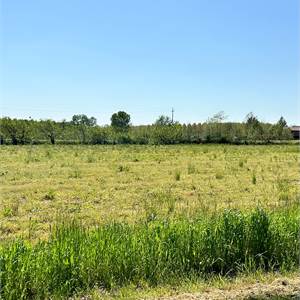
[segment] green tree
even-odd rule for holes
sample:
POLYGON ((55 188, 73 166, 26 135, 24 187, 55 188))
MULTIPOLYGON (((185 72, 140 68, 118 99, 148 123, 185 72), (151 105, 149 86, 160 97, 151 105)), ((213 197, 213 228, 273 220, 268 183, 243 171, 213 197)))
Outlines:
POLYGON ((164 115, 160 115, 156 121, 155 121, 154 125, 159 126, 168 126, 173 124, 175 122, 172 122, 172 121, 169 117, 164 115))
POLYGON ((172 121, 168 116, 160 115, 154 124, 153 138, 153 142, 156 144, 173 144, 178 143, 182 141, 182 126, 176 121, 172 121))
POLYGON ((112 131, 111 127, 107 126, 103 127, 97 126, 95 127, 93 127, 91 133, 91 143, 94 144, 108 144, 111 142, 110 139, 112 135, 112 131))
POLYGON ((262 125, 256 116, 251 112, 246 116, 246 122, 247 136, 247 140, 252 141, 258 141, 263 139, 263 135, 264 133, 262 125))
POLYGON ((84 114, 78 114, 80 115, 75 115, 72 117, 71 124, 76 126, 76 127, 78 130, 80 138, 81 143, 85 144, 87 141, 87 132, 90 127, 94 127, 96 124, 96 118, 92 117, 90 118, 88 117, 84 114))
POLYGON ((29 143, 32 139, 32 121, 26 120, 24 120, 12 119, 8 117, 5 117, 1 119, 1 131, 4 137, 5 138, 10 139, 13 145, 29 143))
POLYGON ((78 115, 73 115, 71 123, 74 125, 84 125, 90 127, 91 127, 95 126, 97 121, 96 118, 92 117, 88 117, 84 114, 80 114, 78 115))
POLYGON ((13 145, 17 145, 18 143, 18 125, 17 123, 18 121, 14 119, 10 119, 9 117, 5 117, 1 119, 1 130, 4 136, 4 139, 11 139, 11 142, 13 145))
POLYGON ((257 127, 259 124, 260 123, 257 117, 251 112, 247 114, 246 117, 246 125, 249 127, 257 127))
POLYGON ((156 144, 173 144, 180 143, 182 140, 182 126, 178 123, 174 124, 165 126, 159 125, 155 126, 155 128, 153 132, 153 143, 156 144))
POLYGON ((226 137, 224 135, 224 124, 221 123, 227 118, 227 117, 224 112, 225 111, 220 111, 207 120, 204 127, 205 128, 204 132, 205 140, 209 142, 222 142, 226 141, 226 137))
POLYGON ((220 123, 224 121, 226 118, 227 120, 227 117, 224 112, 225 111, 221 111, 219 112, 212 116, 214 117, 210 118, 209 118, 207 122, 210 123, 220 123))
POLYGON ((129 129, 130 125, 130 115, 123 111, 118 111, 120 112, 114 113, 111 117, 111 125, 115 130, 120 131, 126 131, 129 129))
POLYGON ((281 127, 282 128, 287 127, 287 123, 285 119, 281 116, 277 123, 277 125, 281 127))
POLYGON ((60 128, 56 122, 52 120, 48 119, 49 120, 41 121, 40 122, 39 127, 41 131, 46 138, 50 140, 51 144, 54 145, 56 141, 56 139, 60 132, 60 128))
POLYGON ((287 123, 283 117, 281 116, 277 123, 272 126, 271 130, 273 138, 279 140, 286 140, 291 139, 291 132, 289 128, 287 127, 287 123))

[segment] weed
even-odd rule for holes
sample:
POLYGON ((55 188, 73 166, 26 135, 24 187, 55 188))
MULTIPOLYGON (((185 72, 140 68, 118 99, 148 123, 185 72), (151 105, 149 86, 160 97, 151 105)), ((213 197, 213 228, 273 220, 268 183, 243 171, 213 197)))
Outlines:
POLYGON ((87 159, 87 163, 94 163, 96 161, 94 157, 92 155, 88 155, 87 159))
POLYGON ((254 173, 252 176, 252 184, 254 184, 255 185, 257 181, 256 176, 254 173))
POLYGON ((190 161, 187 167, 188 174, 192 174, 196 173, 197 170, 196 169, 195 165, 193 165, 190 161))
POLYGON ((176 181, 180 181, 181 176, 181 172, 178 170, 176 170, 174 176, 174 177, 176 181))
POLYGON ((81 171, 77 168, 75 169, 69 174, 69 178, 81 178, 82 176, 81 171))
POLYGON ((9 205, 5 205, 3 211, 3 216, 6 217, 13 217, 18 215, 19 206, 20 202, 19 201, 16 201, 9 203, 9 205))
POLYGON ((290 190, 290 186, 289 182, 285 179, 277 179, 277 183, 278 195, 279 201, 284 202, 286 203, 284 204, 288 204, 288 203, 291 199, 290 190))
POLYGON ((157 211, 154 209, 147 211, 146 214, 146 220, 147 222, 151 222, 156 220, 158 216, 157 211))
POLYGON ((45 157, 51 159, 53 156, 52 152, 50 150, 46 150, 45 155, 45 157))
POLYGON ((16 211, 15 213, 12 207, 4 207, 3 212, 3 216, 6 217, 12 217, 16 215, 16 211))
POLYGON ((119 165, 117 169, 119 173, 120 172, 124 172, 129 171, 129 167, 125 165, 119 165))
POLYGON ((215 178, 219 180, 224 178, 224 174, 220 171, 218 171, 215 176, 215 178))
POLYGON ((46 200, 54 200, 55 198, 55 192, 53 190, 49 190, 44 196, 43 199, 46 200))

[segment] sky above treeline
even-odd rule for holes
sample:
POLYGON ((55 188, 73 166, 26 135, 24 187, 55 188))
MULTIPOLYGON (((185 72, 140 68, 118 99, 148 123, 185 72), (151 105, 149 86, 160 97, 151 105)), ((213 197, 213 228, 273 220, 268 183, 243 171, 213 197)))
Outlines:
POLYGON ((173 106, 175 119, 183 123, 203 122, 219 111, 225 111, 229 121, 243 121, 247 113, 254 112, 262 121, 276 122, 282 114, 290 125, 299 123, 299 76, 299 0, 293 0, 183 0, 84 0, 2 0, 0 5, 1 15, 1 116, 42 119, 51 118, 55 120, 70 119, 72 115, 81 113, 96 117, 99 124, 109 124, 111 114, 122 109, 131 115, 133 124, 151 124, 161 114, 170 115, 173 106))

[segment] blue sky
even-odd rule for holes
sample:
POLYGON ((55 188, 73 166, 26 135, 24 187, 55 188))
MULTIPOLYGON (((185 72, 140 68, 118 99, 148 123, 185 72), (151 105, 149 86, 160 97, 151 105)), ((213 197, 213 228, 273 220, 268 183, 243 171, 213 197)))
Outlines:
POLYGON ((96 117, 99 124, 109 123, 111 113, 123 109, 131 114, 133 124, 151 123, 161 114, 170 114, 171 108, 175 108, 175 119, 181 122, 202 122, 215 113, 222 110, 228 115, 228 120, 240 121, 252 110, 261 120, 275 122, 282 114, 290 124, 298 123, 299 109, 297 104, 299 57, 299 0, 293 0, 113 0, 1 0, 1 114, 12 117, 70 119, 73 114, 82 113, 96 117))

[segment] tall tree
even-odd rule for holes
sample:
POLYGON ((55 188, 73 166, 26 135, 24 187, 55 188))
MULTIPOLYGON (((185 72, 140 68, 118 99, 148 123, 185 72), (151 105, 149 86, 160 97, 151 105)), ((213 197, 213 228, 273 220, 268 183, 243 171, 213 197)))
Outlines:
POLYGON ((8 117, 5 117, 1 119, 1 125, 0 123, 2 134, 12 141, 10 142, 14 145, 21 144, 25 144, 29 142, 32 138, 32 131, 31 133, 32 125, 32 121, 19 119, 21 120, 16 119, 12 119, 8 117))
POLYGON ((114 113, 111 117, 111 126, 115 129, 119 131, 125 131, 129 129, 130 125, 130 115, 123 111, 118 111, 120 112, 114 113))
POLYGON ((170 117, 164 115, 160 115, 156 121, 155 121, 154 125, 162 126, 166 126, 174 124, 173 123, 170 117))
POLYGON ((251 112, 247 114, 246 117, 246 122, 247 126, 251 127, 255 126, 254 127, 258 125, 259 123, 259 121, 257 117, 251 112))
POLYGON ((90 118, 88 117, 84 114, 80 114, 78 115, 74 115, 72 118, 71 124, 77 126, 78 130, 79 130, 81 143, 85 144, 87 139, 87 131, 89 127, 94 127, 96 124, 96 118, 92 117, 90 118))
POLYGON ((226 116, 224 111, 221 111, 219 112, 214 115, 213 116, 213 117, 208 119, 208 123, 220 123, 227 119, 227 116, 226 116))
POLYGON ((75 125, 85 125, 91 127, 95 126, 97 121, 96 118, 92 117, 90 117, 90 118, 84 114, 80 114, 78 115, 73 115, 71 123, 75 125))
POLYGON ((247 135, 247 139, 256 141, 257 140, 262 140, 263 130, 262 124, 260 122, 256 116, 251 112, 246 116, 246 123, 247 135))
POLYGON ((276 140, 277 139, 282 140, 289 139, 289 134, 288 134, 290 131, 287 125, 287 123, 285 119, 281 116, 277 123, 272 126, 272 132, 276 140))
POLYGON ((283 116, 281 116, 277 123, 277 125, 281 127, 282 128, 287 127, 287 123, 285 119, 284 120, 283 116))
POLYGON ((55 144, 57 135, 59 134, 60 128, 56 122, 52 120, 48 119, 49 120, 41 121, 40 122, 40 128, 45 137, 49 139, 52 145, 54 145, 55 144))

